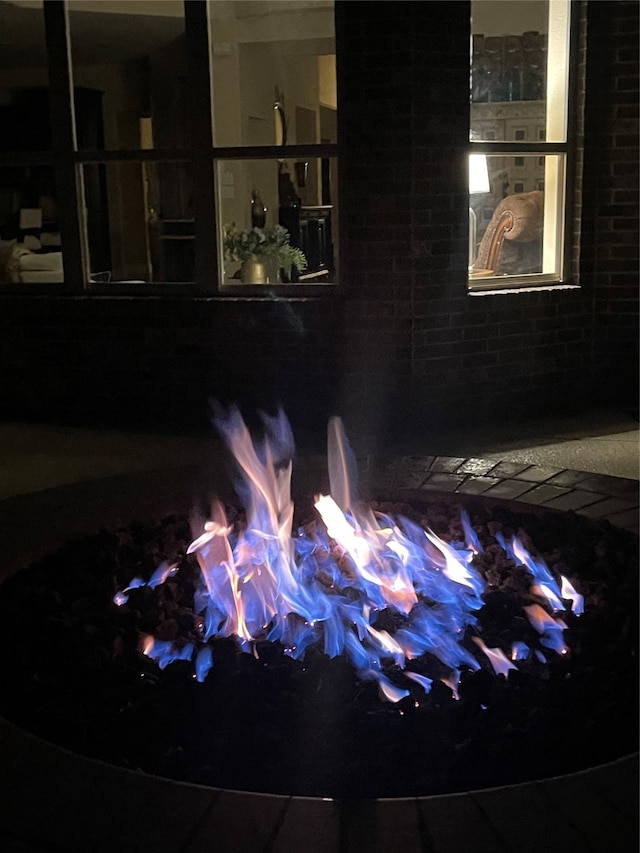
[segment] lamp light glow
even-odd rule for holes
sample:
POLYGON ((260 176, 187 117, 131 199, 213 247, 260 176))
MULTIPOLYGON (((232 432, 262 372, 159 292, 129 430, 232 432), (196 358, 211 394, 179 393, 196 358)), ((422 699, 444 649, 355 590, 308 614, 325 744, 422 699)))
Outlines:
POLYGON ((490 186, 487 159, 486 155, 482 154, 471 154, 469 157, 469 194, 490 193, 490 186))
MULTIPOLYGON (((472 154, 468 156, 469 179, 469 194, 490 193, 490 185, 488 171, 487 158, 485 154, 472 154)), ((471 272, 475 258, 477 226, 477 219, 475 211, 469 205, 469 235, 468 262, 469 272, 471 272)))

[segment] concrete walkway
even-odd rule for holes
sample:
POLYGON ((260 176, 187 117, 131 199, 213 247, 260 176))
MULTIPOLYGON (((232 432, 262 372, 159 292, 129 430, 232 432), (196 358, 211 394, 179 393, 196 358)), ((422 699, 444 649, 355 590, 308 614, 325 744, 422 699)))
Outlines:
MULTIPOLYGON (((220 443, 213 431, 196 436, 176 436, 157 433, 121 432, 0 422, 0 499, 82 481, 140 471, 192 464, 205 465, 220 453, 220 443)), ((391 460, 399 456, 448 455, 525 462, 532 465, 566 468, 633 479, 640 479, 640 432, 638 422, 628 414, 607 411, 561 419, 550 418, 519 425, 472 426, 410 438, 396 436, 392 447, 377 448, 378 452, 391 460)), ((349 435, 357 453, 367 453, 371 443, 370 437, 349 435)))

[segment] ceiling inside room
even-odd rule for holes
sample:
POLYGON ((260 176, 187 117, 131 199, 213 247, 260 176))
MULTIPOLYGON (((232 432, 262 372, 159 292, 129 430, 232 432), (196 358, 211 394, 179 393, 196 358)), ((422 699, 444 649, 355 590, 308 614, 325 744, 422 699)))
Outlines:
MULTIPOLYGON (((184 33, 184 6, 181 0, 76 0, 69 4, 72 17, 74 60, 77 64, 99 64, 140 58, 160 49, 184 33), (139 24, 144 16, 144 27, 139 24)), ((0 0, 0 67, 6 68, 39 65, 45 63, 45 42, 42 0, 0 0)), ((321 12, 333 6, 333 0, 274 2, 268 0, 233 2, 215 0, 210 7, 213 21, 246 20, 251 18, 303 11, 306 16, 311 8, 321 12)))

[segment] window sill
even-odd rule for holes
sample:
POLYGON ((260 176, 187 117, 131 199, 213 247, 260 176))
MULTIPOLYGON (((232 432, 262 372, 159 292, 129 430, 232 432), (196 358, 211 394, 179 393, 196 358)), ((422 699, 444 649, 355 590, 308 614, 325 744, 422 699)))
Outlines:
POLYGON ((538 273, 519 275, 501 275, 485 274, 489 271, 481 271, 474 275, 469 275, 467 282, 467 291, 469 296, 488 295, 495 295, 501 293, 509 294, 525 292, 532 292, 541 290, 578 289, 578 285, 574 285, 560 280, 557 275, 538 273))
POLYGON ((93 284, 83 293, 93 296, 124 296, 138 298, 201 298, 239 301, 244 300, 257 300, 272 301, 284 299, 327 297, 338 293, 338 286, 334 284, 307 284, 303 283, 274 285, 246 285, 238 284, 222 286, 218 289, 198 287, 194 282, 164 284, 156 283, 129 284, 114 282, 110 283, 93 284))
POLYGON ((318 298, 328 298, 340 294, 341 288, 336 283, 314 284, 303 283, 272 285, 232 285, 223 287, 218 290, 198 288, 193 282, 164 284, 160 283, 128 282, 92 283, 85 287, 80 287, 63 283, 47 284, 38 283, 4 282, 0 284, 0 296, 15 297, 31 297, 58 296, 86 298, 124 297, 130 299, 159 299, 166 298, 244 301, 273 301, 318 298))
POLYGON ((240 299, 247 298, 253 299, 257 298, 273 300, 315 296, 326 296, 338 292, 339 286, 333 282, 320 283, 316 282, 312 283, 299 282, 301 283, 275 284, 232 284, 223 285, 215 295, 224 298, 240 299))
POLYGON ((7 296, 40 296, 47 295, 56 296, 73 294, 74 291, 62 282, 52 283, 2 282, 0 285, 0 295, 7 296))
POLYGON ((580 286, 572 284, 558 282, 554 284, 547 283, 520 285, 508 285, 497 287, 486 287, 468 290, 468 295, 474 297, 478 297, 500 295, 507 295, 538 292, 542 291, 549 292, 553 292, 563 290, 581 290, 580 286))

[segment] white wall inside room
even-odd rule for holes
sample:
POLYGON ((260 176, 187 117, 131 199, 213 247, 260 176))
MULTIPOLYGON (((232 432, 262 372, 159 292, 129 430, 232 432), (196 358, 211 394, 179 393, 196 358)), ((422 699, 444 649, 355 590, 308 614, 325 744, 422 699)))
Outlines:
POLYGON ((529 31, 547 32, 548 24, 549 4, 548 0, 516 0, 516 2, 506 2, 506 0, 472 0, 472 33, 488 36, 514 35, 529 31))
MULTIPOLYGON (((225 102, 229 107, 226 111, 215 105, 218 97, 214 96, 216 144, 276 145, 276 116, 273 108, 277 92, 283 103, 288 127, 287 143, 320 143, 320 110, 321 70, 324 76, 324 89, 326 100, 335 102, 335 78, 328 69, 333 57, 321 65, 317 55, 302 55, 291 50, 289 42, 236 44, 226 56, 214 55, 214 73, 222 74, 226 66, 237 70, 239 96, 233 97, 228 87, 218 87, 221 92, 226 88, 225 102), (305 119, 302 134, 298 132, 297 122, 299 115, 305 119)), ((229 177, 222 201, 223 221, 232 221, 241 227, 250 227, 250 206, 252 189, 258 189, 267 209, 267 226, 274 226, 278 220, 278 165, 276 161, 263 162, 246 160, 236 164, 225 163, 225 172, 233 175, 233 192, 229 177)), ((306 188, 297 188, 305 204, 319 204, 320 175, 315 173, 320 167, 319 161, 313 160, 306 188)), ((285 162, 282 167, 295 179, 294 163, 285 162)))
MULTIPOLYGON (((220 5, 232 6, 234 15, 239 18, 247 18, 262 15, 272 15, 276 13, 285 13, 298 12, 302 10, 307 11, 312 8, 316 10, 332 10, 334 5, 333 0, 244 0, 240 3, 226 3, 220 5)), ((213 0, 213 7, 219 6, 217 0, 213 0)))
POLYGON ((319 100, 321 105, 337 110, 336 59, 334 54, 319 55, 317 59, 318 63, 319 100))

